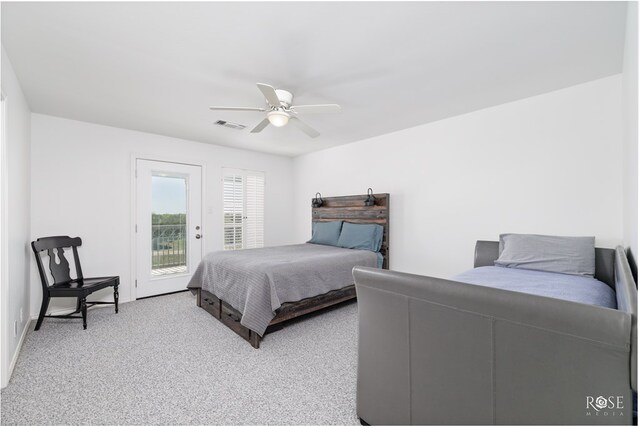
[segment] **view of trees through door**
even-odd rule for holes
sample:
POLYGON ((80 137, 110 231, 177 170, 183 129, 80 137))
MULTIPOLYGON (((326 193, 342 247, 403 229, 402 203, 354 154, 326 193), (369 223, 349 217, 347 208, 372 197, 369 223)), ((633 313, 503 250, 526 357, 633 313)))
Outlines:
POLYGON ((186 213, 168 214, 162 214, 152 213, 152 269, 155 275, 159 275, 161 270, 168 268, 182 269, 186 270, 186 213))

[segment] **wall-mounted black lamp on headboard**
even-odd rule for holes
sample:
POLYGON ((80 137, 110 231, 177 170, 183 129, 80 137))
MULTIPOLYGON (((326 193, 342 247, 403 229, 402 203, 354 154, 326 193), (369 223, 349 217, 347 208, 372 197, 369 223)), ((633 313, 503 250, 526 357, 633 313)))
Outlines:
POLYGON ((367 198, 364 202, 364 205, 367 206, 374 206, 376 198, 375 197, 373 194, 373 192, 372 188, 368 188, 367 194, 367 198))
POLYGON ((312 199, 312 207, 317 208, 322 206, 324 202, 319 192, 317 192, 315 198, 312 199))

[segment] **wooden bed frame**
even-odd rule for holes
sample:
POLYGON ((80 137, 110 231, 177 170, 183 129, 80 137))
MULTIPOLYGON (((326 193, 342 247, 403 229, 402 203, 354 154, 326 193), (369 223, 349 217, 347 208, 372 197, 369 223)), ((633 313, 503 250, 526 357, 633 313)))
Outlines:
MULTIPOLYGON (((383 256, 383 268, 388 270, 389 260, 389 194, 374 194, 375 203, 372 207, 363 205, 368 195, 360 195, 323 198, 323 206, 312 208, 312 222, 323 222, 339 220, 346 222, 366 224, 370 223, 382 225, 384 229, 382 245, 380 252, 383 256)), ((265 331, 265 335, 282 327, 283 322, 357 298, 354 284, 346 287, 313 297, 294 302, 286 303, 281 306, 265 331)), ((255 348, 259 348, 261 339, 260 335, 242 325, 240 321, 242 314, 226 302, 221 300, 206 290, 197 289, 197 306, 202 308, 247 341, 255 348)))

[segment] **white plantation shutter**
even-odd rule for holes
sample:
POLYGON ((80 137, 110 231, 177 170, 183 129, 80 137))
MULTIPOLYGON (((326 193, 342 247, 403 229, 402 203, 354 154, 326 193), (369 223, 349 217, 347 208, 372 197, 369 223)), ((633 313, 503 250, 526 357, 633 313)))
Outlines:
POLYGON ((223 246, 224 250, 233 250, 242 248, 244 205, 243 198, 243 178, 241 174, 233 173, 233 171, 225 171, 223 178, 223 205, 224 227, 224 239, 223 246))
POLYGON ((246 213, 245 228, 245 235, 244 248, 259 248, 264 246, 264 173, 260 172, 246 172, 245 177, 245 209, 246 213))
POLYGON ((224 239, 223 246, 224 250, 233 250, 247 248, 258 248, 264 246, 264 190, 265 182, 264 173, 260 172, 230 169, 223 169, 223 205, 224 227, 224 239))

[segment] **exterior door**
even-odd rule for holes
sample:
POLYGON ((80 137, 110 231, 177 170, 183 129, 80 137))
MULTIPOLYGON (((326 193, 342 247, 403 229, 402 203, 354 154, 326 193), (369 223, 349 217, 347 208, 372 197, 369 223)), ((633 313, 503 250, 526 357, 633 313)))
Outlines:
POLYGON ((136 298, 140 298, 184 290, 191 276, 200 262, 202 255, 201 188, 202 182, 202 171, 200 166, 158 161, 136 159, 136 194, 137 206, 136 219, 136 298))

